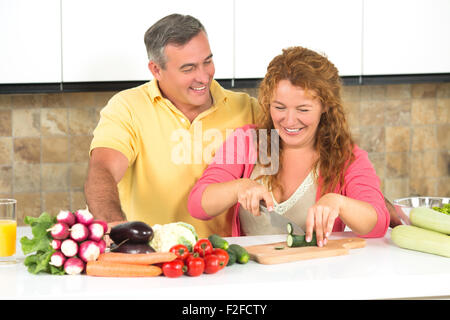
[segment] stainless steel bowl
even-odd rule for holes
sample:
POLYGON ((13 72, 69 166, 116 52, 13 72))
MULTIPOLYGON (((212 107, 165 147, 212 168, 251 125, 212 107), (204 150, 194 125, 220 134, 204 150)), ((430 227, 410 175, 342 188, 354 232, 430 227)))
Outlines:
POLYGON ((426 207, 431 208, 436 206, 441 208, 445 204, 450 203, 450 197, 405 197, 407 198, 394 199, 393 203, 397 213, 400 217, 404 224, 411 224, 409 218, 409 213, 412 208, 421 207, 426 207))

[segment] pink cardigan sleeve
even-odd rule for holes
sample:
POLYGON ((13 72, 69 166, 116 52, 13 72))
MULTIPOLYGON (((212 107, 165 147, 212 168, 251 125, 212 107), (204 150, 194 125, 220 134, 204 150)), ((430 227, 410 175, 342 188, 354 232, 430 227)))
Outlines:
POLYGON ((351 198, 367 202, 373 206, 377 214, 377 222, 373 229, 367 234, 360 236, 366 238, 375 238, 384 236, 389 226, 390 220, 390 216, 384 200, 384 197, 380 189, 380 181, 368 157, 367 152, 355 146, 354 150, 355 160, 348 168, 345 175, 345 183, 342 194, 351 198))
POLYGON ((195 218, 203 220, 208 220, 212 218, 203 209, 201 203, 203 193, 207 186, 214 183, 221 183, 230 181, 244 177, 244 172, 248 170, 248 166, 251 161, 251 152, 249 152, 251 141, 248 140, 247 129, 254 128, 254 125, 248 125, 237 129, 229 136, 221 147, 217 151, 212 162, 206 169, 191 191, 188 198, 188 212, 195 218), (242 145, 238 141, 244 142, 242 145))

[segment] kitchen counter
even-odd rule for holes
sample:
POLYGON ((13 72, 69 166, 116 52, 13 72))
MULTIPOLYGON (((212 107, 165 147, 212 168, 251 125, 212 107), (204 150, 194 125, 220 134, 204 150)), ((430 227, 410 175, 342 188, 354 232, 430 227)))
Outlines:
MULTIPOLYGON (((245 265, 235 264, 222 270, 215 274, 205 274, 198 277, 183 276, 178 278, 157 277, 153 278, 102 278, 83 275, 71 276, 60 276, 44 274, 34 275, 29 273, 23 263, 24 256, 20 248, 20 238, 24 235, 31 237, 31 229, 27 227, 19 227, 17 240, 19 264, 0 267, 0 300, 11 299, 179 299, 201 300, 205 299, 220 300, 248 300, 335 299, 384 299, 421 297, 422 298, 450 298, 450 259, 443 257, 398 248, 390 241, 390 229, 384 239, 367 239, 366 247, 359 249, 352 249, 348 255, 315 259, 274 265, 264 265, 251 261, 245 265)), ((262 236, 227 238, 230 243, 235 243, 245 246, 257 244, 278 242, 286 239, 285 234, 284 235, 262 236)), ((330 239, 356 236, 350 232, 333 233, 330 239)))

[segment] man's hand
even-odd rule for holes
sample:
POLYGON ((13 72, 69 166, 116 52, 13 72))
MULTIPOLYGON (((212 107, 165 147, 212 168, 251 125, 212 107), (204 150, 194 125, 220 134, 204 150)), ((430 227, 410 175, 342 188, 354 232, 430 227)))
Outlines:
POLYGON ((127 222, 126 220, 121 220, 123 221, 116 221, 110 222, 108 223, 108 227, 107 234, 105 234, 104 238, 103 238, 105 242, 107 247, 109 248, 112 243, 114 243, 109 236, 109 234, 111 230, 114 226, 127 222))

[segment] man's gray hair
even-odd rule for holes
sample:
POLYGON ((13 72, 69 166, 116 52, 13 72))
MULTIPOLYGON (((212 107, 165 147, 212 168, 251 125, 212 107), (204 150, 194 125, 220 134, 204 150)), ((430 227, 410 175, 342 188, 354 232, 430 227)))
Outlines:
POLYGON ((205 29, 199 20, 189 15, 171 14, 159 20, 146 31, 144 38, 145 43, 149 60, 153 61, 164 69, 166 65, 167 59, 164 50, 167 44, 171 44, 181 46, 188 42, 202 31, 206 33, 205 29))

